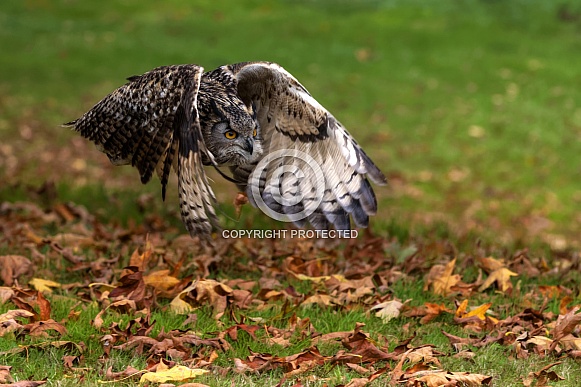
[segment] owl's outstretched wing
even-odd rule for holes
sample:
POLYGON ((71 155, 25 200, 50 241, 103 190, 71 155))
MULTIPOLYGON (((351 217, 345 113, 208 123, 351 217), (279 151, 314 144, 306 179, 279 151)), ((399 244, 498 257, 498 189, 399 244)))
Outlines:
POLYGON ((292 75, 279 65, 267 62, 247 62, 222 67, 222 71, 230 72, 237 82, 238 94, 245 104, 255 106, 263 140, 264 156, 257 165, 233 168, 234 178, 247 182, 247 193, 250 200, 270 215, 278 219, 291 221, 302 227, 306 218, 316 229, 328 229, 331 223, 336 229, 345 230, 350 228, 350 215, 358 227, 367 227, 370 215, 375 215, 377 208, 376 197, 367 178, 379 185, 386 185, 386 178, 342 125, 322 106, 307 91, 292 75))
POLYGON ((191 235, 208 236, 217 220, 213 207, 215 196, 207 180, 201 159, 203 154, 210 159, 212 158, 205 146, 201 132, 197 106, 197 99, 203 68, 195 65, 161 66, 139 76, 130 77, 128 83, 114 91, 99 102, 80 118, 64 125, 71 126, 84 137, 94 142, 99 150, 106 154, 114 165, 130 164, 138 169, 143 183, 148 183, 155 169, 161 181, 163 199, 172 166, 177 173, 181 215, 183 222, 191 235))

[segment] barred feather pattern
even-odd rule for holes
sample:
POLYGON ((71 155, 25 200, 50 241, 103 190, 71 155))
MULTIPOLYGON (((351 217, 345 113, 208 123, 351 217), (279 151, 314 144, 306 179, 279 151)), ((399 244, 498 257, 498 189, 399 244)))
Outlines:
POLYGON ((80 118, 64 125, 72 127, 84 137, 94 142, 98 149, 107 154, 112 163, 116 165, 130 164, 139 170, 142 183, 147 183, 155 170, 161 181, 163 199, 172 167, 177 172, 182 220, 191 235, 208 236, 217 219, 213 207, 215 197, 209 185, 200 160, 203 154, 209 157, 202 137, 197 107, 197 97, 204 68, 194 65, 160 66, 140 76, 129 77, 129 82, 104 98, 80 118))
MULTIPOLYGON (((257 181, 262 200, 276 213, 295 214, 303 211, 308 214, 307 218, 294 221, 297 226, 304 227, 307 220, 315 229, 328 229, 331 225, 337 229, 347 230, 351 228, 350 217, 358 227, 367 227, 370 217, 378 211, 376 197, 367 177, 380 186, 386 184, 385 177, 345 128, 323 107, 309 93, 294 77, 280 66, 273 63, 257 62, 225 66, 223 71, 229 71, 237 79, 239 96, 247 103, 253 102, 257 107, 259 123, 265 140, 263 145, 268 154, 283 149, 300 151, 310 156, 323 172, 323 181, 317 181, 310 173, 306 165, 296 166, 307 174, 301 178, 289 173, 281 175, 274 172, 284 165, 301 164, 298 160, 291 157, 278 160, 263 173, 257 181), (280 196, 303 199, 291 206, 284 206, 276 199, 280 196), (318 197, 320 190, 314 189, 313 183, 323 187, 322 197, 318 197), (316 208, 310 208, 316 203, 316 208)), ((252 167, 243 166, 233 169, 234 176, 245 182, 253 171, 252 167)), ((241 184, 240 188, 250 191, 252 187, 241 184)), ((249 192, 248 196, 255 205, 257 200, 249 192)))

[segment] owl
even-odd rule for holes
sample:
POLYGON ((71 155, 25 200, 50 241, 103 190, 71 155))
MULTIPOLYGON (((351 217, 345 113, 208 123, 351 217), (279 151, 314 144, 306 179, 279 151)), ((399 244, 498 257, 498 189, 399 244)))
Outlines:
POLYGON ((303 227, 310 223, 314 229, 350 230, 353 221, 357 227, 367 227, 370 216, 376 213, 377 201, 369 180, 379 185, 386 185, 386 178, 338 120, 313 98, 304 86, 280 65, 269 62, 247 62, 222 66, 209 72, 194 64, 158 67, 141 75, 128 78, 128 82, 105 97, 80 118, 66 124, 92 142, 116 165, 129 164, 137 168, 145 185, 155 172, 161 180, 161 195, 164 200, 171 169, 177 174, 181 218, 190 235, 210 239, 212 230, 220 227, 215 209, 216 200, 204 167, 214 168, 246 194, 251 203, 273 218, 303 227))

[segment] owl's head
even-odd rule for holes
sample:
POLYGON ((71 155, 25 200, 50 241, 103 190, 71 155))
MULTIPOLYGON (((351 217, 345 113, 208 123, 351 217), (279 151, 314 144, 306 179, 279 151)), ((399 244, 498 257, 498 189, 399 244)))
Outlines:
POLYGON ((259 126, 254 107, 245 105, 235 92, 227 92, 223 89, 204 93, 202 89, 199 98, 200 123, 206 146, 213 156, 218 165, 225 166, 242 165, 252 163, 259 159, 263 152, 259 126))

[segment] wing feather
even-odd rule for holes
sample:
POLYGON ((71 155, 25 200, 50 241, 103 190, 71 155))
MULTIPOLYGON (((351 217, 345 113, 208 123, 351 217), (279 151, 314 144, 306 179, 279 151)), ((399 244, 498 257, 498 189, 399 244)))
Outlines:
POLYGON ((178 186, 182 219, 191 235, 208 236, 217 220, 213 207, 215 198, 204 171, 201 160, 203 154, 212 161, 212 156, 204 145, 197 107, 197 101, 203 68, 196 65, 161 66, 142 75, 130 77, 128 82, 104 98, 80 118, 65 125, 71 126, 84 137, 94 142, 99 150, 106 154, 114 165, 130 164, 138 169, 142 183, 147 183, 155 171, 160 179, 162 187, 162 197, 164 198, 172 166, 178 175, 178 186))
MULTIPOLYGON (((379 185, 386 184, 385 176, 365 153, 345 128, 319 103, 312 97, 304 86, 281 66, 268 62, 247 62, 222 67, 226 71, 230 71, 236 79, 239 96, 249 106, 254 103, 262 134, 265 157, 281 150, 300 151, 311 157, 311 164, 315 164, 322 172, 323 178, 318 181, 312 176, 297 177, 292 175, 275 173, 284 165, 305 168, 304 164, 292 159, 292 152, 270 164, 263 172, 254 174, 249 165, 231 169, 236 179, 248 182, 248 193, 252 203, 262 199, 274 212, 290 215, 303 211, 308 214, 306 219, 316 228, 327 228, 330 222, 336 229, 350 229, 349 215, 358 227, 368 226, 369 216, 374 215, 377 209, 376 198, 368 179, 379 185), (258 185, 261 198, 252 198, 252 184, 258 185), (287 202, 276 201, 281 197, 287 197, 287 202), (292 201, 297 197, 303 198, 298 202, 292 201), (252 179, 256 175, 260 178, 252 179)), ((298 226, 303 226, 304 219, 294 220, 298 226)), ((262 168, 261 161, 256 168, 262 168)))

